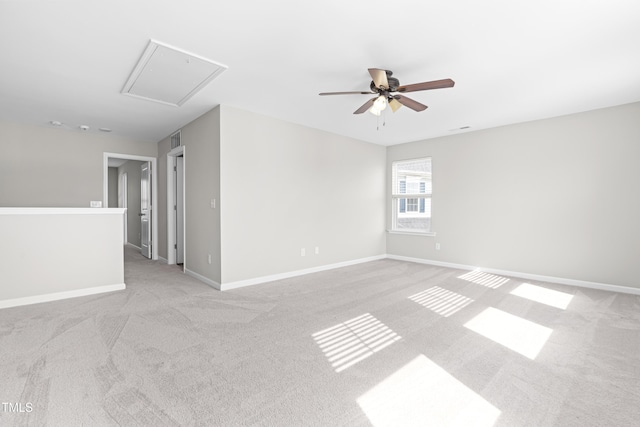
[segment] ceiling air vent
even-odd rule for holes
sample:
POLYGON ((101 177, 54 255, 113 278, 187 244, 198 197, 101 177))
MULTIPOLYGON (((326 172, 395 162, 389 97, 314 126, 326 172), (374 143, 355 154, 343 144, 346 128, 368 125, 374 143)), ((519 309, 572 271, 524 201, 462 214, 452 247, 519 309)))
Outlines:
POLYGON ((180 106, 208 84, 212 80, 228 68, 226 66, 194 54, 167 45, 150 39, 148 45, 131 74, 122 91, 123 94, 154 101, 174 106, 180 106))
POLYGON ((180 146, 181 146, 181 132, 180 130, 171 135, 171 148, 172 150, 180 146))

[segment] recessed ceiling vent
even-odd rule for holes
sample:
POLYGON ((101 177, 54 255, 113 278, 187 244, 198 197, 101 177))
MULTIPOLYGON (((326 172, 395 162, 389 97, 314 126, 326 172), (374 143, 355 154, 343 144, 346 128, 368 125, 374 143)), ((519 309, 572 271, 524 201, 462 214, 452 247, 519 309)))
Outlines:
POLYGON ((151 40, 131 74, 122 91, 123 94, 129 95, 174 106, 180 106, 193 96, 227 68, 226 66, 207 59, 153 40, 151 40))
POLYGON ((180 146, 181 146, 181 132, 179 129, 178 131, 171 135, 171 149, 174 149, 180 146))

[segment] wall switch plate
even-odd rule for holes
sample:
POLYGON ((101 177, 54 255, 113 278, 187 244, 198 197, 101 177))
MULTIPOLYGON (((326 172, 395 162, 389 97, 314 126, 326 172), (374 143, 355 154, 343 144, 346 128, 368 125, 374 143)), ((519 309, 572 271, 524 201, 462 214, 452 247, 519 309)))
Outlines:
POLYGON ((102 206, 102 201, 90 201, 90 207, 93 208, 101 208, 102 206))
POLYGON ((208 254, 208 264, 211 264, 212 262, 212 258, 211 254, 208 254))
POLYGON ((315 248, 315 253, 317 256, 320 252, 320 249, 317 245, 315 248))
POLYGON ((301 253, 300 253, 302 257, 306 256, 306 250, 305 248, 301 248, 301 253))

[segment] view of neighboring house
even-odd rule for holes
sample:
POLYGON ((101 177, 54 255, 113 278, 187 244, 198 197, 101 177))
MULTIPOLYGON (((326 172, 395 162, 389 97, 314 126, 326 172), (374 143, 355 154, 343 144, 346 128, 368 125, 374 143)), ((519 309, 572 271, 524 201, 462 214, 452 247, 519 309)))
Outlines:
POLYGON ((394 230, 401 230, 427 232, 431 231, 431 201, 432 185, 431 158, 425 158, 406 161, 395 162, 392 168, 394 192, 394 210, 395 217, 393 222, 394 230))

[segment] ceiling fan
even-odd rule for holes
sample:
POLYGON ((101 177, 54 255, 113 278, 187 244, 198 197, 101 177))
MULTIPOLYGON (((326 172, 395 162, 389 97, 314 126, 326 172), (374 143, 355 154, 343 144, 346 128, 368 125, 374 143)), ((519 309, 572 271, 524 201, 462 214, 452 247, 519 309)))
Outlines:
POLYGON ((399 80, 392 76, 392 71, 373 68, 369 68, 368 70, 372 78, 370 85, 370 91, 336 92, 323 92, 318 95, 342 95, 355 94, 376 95, 355 111, 354 114, 361 114, 368 110, 378 117, 388 104, 391 109, 395 112, 403 105, 416 111, 421 111, 426 110, 427 106, 403 95, 405 93, 426 90, 453 87, 455 83, 452 79, 445 79, 401 86, 399 80))

